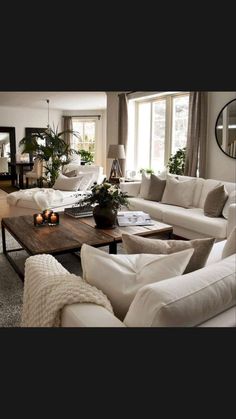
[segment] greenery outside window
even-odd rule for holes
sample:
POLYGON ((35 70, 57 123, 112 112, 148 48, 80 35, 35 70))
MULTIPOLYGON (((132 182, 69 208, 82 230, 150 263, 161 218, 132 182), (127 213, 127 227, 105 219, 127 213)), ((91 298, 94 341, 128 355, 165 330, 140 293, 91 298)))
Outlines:
POLYGON ((81 118, 73 117, 72 119, 73 131, 79 134, 78 136, 74 135, 73 134, 71 147, 77 151, 84 150, 91 153, 94 159, 95 155, 96 143, 97 129, 97 125, 96 127, 97 122, 96 119, 90 118, 81 118))

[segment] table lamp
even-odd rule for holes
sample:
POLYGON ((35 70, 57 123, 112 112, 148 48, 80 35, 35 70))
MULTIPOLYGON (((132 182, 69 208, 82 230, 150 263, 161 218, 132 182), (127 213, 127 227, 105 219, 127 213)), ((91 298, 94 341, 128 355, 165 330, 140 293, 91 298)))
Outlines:
POLYGON ((116 144, 111 144, 110 146, 109 144, 108 156, 106 157, 111 158, 113 158, 112 166, 111 167, 110 176, 109 180, 118 179, 121 177, 122 177, 122 173, 118 158, 119 159, 125 159, 125 154, 124 145, 116 144))

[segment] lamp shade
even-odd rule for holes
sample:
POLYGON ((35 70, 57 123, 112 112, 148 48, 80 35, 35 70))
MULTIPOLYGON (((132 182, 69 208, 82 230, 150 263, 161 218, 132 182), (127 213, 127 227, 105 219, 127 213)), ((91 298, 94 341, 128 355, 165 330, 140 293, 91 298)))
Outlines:
POLYGON ((119 159, 125 159, 125 154, 124 145, 115 144, 111 144, 110 146, 109 144, 108 156, 107 156, 108 158, 119 159))

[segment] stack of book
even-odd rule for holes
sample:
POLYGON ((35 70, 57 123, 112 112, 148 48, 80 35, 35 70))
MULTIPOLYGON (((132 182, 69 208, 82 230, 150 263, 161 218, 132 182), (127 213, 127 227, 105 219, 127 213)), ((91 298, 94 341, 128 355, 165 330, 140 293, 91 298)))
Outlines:
POLYGON ((85 205, 87 206, 76 206, 68 208, 65 208, 64 211, 65 214, 75 218, 78 218, 89 217, 93 215, 93 207, 89 205, 85 205))

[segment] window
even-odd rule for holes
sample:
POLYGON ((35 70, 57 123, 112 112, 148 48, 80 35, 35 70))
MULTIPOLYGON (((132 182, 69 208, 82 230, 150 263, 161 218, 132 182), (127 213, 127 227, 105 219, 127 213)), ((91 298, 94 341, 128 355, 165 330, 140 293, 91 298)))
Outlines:
POLYGON ((96 120, 91 118, 81 119, 83 118, 72 118, 73 130, 74 131, 78 134, 78 137, 74 135, 73 134, 72 143, 71 147, 77 151, 78 151, 82 149, 91 152, 95 157, 95 153, 96 131, 96 120))
POLYGON ((127 169, 139 171, 143 168, 150 168, 157 172, 162 170, 166 165, 171 154, 175 153, 178 148, 182 148, 186 146, 187 136, 189 97, 189 93, 175 93, 171 94, 168 93, 147 99, 129 100, 129 124, 130 122, 127 158, 127 169))

